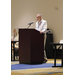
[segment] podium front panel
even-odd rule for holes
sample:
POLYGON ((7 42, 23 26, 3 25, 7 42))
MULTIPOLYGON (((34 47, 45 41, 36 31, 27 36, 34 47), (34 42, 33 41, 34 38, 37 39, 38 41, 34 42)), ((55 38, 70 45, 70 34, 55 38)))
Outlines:
POLYGON ((37 32, 35 29, 19 29, 19 61, 20 63, 24 63, 27 64, 25 63, 30 64, 36 64, 43 63, 44 59, 44 34, 40 34, 38 30, 37 32))

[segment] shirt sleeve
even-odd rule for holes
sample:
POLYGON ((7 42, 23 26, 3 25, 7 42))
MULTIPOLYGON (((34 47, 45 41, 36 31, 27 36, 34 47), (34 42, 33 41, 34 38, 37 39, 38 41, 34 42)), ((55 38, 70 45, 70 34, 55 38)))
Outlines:
POLYGON ((37 23, 36 24, 35 29, 38 30, 37 23))
POLYGON ((45 22, 43 28, 42 32, 45 32, 47 28, 47 22, 45 22))

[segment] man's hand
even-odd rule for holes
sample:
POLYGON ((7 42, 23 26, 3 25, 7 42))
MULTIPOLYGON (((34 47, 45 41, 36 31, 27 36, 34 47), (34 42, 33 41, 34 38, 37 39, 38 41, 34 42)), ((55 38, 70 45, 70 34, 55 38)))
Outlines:
POLYGON ((40 31, 40 35, 41 34, 44 32, 40 31))

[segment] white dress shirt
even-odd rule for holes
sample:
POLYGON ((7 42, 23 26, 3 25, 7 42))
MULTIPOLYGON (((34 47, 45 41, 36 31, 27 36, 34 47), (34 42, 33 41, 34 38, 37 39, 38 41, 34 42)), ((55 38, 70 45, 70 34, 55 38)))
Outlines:
POLYGON ((45 32, 47 28, 47 24, 46 20, 44 20, 42 19, 39 23, 37 20, 36 24, 36 28, 35 29, 39 31, 45 32))

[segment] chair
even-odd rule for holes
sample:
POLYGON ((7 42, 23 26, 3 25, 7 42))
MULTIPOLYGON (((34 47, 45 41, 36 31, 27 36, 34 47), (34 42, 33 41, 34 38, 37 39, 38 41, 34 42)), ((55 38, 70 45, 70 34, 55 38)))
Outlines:
POLYGON ((15 47, 15 55, 18 60, 19 52, 19 42, 16 42, 15 47))
POLYGON ((19 53, 19 49, 15 48, 15 55, 18 60, 19 53))

